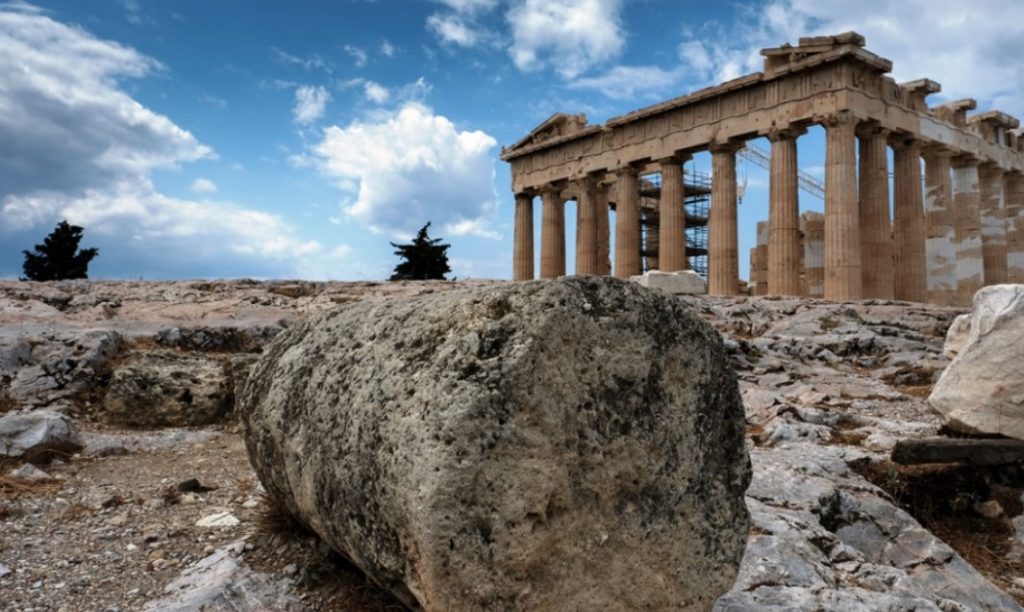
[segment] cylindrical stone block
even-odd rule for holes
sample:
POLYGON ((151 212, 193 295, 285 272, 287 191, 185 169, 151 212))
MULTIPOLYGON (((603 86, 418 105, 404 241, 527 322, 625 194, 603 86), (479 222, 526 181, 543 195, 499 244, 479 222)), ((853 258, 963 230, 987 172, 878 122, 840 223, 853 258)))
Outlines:
POLYGON ((971 158, 959 157, 954 159, 952 177, 957 265, 957 305, 970 307, 974 294, 984 285, 984 267, 983 262, 980 211, 980 199, 978 169, 979 161, 971 158))
POLYGON ((799 263, 801 258, 800 249, 797 148, 797 130, 783 130, 769 134, 771 149, 769 213, 769 232, 767 255, 767 293, 773 295, 801 295, 801 288, 799 263))
POLYGON ((1005 210, 1007 225, 1007 250, 1008 282, 1018 284, 1024 284, 1024 174, 1017 171, 1006 174, 1005 183, 1005 210))
POLYGON ((534 279, 533 212, 533 194, 516 194, 515 202, 514 250, 513 279, 519 281, 534 279))
POLYGON ((951 152, 939 149, 930 149, 924 153, 926 170, 925 177, 925 193, 926 257, 928 302, 936 304, 951 305, 957 302, 956 257, 954 221, 950 172, 950 162, 951 152))
POLYGON ((852 115, 841 113, 826 120, 825 218, 825 298, 837 301, 862 299, 862 268, 858 197, 855 126, 855 119, 852 115))
POLYGON ((661 179, 661 190, 659 206, 659 270, 669 272, 687 269, 685 233, 685 221, 682 160, 674 157, 660 161, 661 179))
POLYGON ((888 131, 873 125, 859 126, 857 131, 860 145, 859 170, 859 206, 863 275, 863 294, 865 298, 890 299, 894 298, 893 247, 893 230, 890 218, 887 146, 886 139, 888 131))
POLYGON ((564 202, 559 191, 554 188, 542 191, 541 266, 541 278, 548 279, 564 276, 566 272, 565 253, 565 243, 564 202))
POLYGON ((617 192, 615 236, 615 263, 614 267, 615 277, 624 278, 641 274, 641 237, 638 174, 634 168, 624 168, 617 173, 617 192))
POLYGON ((268 495, 283 509, 411 609, 427 612, 521 610, 712 610, 716 600, 734 585, 752 525, 744 498, 751 477, 741 393, 720 334, 676 297, 615 279, 576 278, 469 288, 387 300, 368 300, 312 315, 284 331, 265 349, 238 401, 248 455, 268 495))
POLYGON ((576 275, 598 275, 598 241, 596 185, 589 178, 578 182, 576 249, 575 263, 576 267, 576 275))
POLYGON ((739 293, 739 265, 738 258, 737 213, 736 152, 738 145, 730 144, 712 148, 712 188, 709 224, 708 263, 708 292, 712 295, 735 295, 739 293))
POLYGON ((920 144, 915 141, 901 138, 894 140, 894 248, 895 294, 896 299, 915 302, 927 302, 924 213, 922 203, 920 144))
POLYGON ((1006 284, 1008 275, 1007 264, 1006 221, 1004 203, 1004 170, 993 164, 984 164, 979 167, 980 206, 982 233, 982 249, 985 285, 1006 284))

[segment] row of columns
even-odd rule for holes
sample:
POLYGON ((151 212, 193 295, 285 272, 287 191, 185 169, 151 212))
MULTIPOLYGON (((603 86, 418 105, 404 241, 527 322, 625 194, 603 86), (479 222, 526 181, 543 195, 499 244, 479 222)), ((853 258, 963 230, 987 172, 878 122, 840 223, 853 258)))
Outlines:
MULTIPOLYGON (((1024 179, 1019 172, 1008 174, 995 166, 932 147, 923 149, 919 141, 842 112, 825 120, 826 140, 824 243, 824 296, 835 301, 871 298, 965 304, 983 284, 1024 281, 1024 179), (887 147, 892 147, 894 163, 893 214, 890 222, 887 147), (922 198, 921 156, 926 162, 926 196, 922 198)), ((792 127, 770 131, 771 153, 767 293, 777 295, 802 294, 798 184, 797 139, 805 130, 792 127)), ((730 142, 711 145, 713 173, 709 227, 708 287, 711 295, 739 294, 737 223, 736 153, 741 144, 730 142)), ((590 177, 577 181, 576 274, 595 275, 612 273, 608 216, 609 187, 590 177)), ((658 161, 662 177, 658 236, 658 268, 666 272, 686 269, 685 216, 683 202, 682 156, 658 161)), ((629 165, 616 172, 614 196, 617 208, 614 262, 615 276, 626 277, 642 273, 638 169, 629 165)), ((558 187, 542 190, 541 278, 553 278, 566 274, 564 204, 558 187)), ((516 197, 514 279, 533 279, 533 195, 521 194, 516 197)))

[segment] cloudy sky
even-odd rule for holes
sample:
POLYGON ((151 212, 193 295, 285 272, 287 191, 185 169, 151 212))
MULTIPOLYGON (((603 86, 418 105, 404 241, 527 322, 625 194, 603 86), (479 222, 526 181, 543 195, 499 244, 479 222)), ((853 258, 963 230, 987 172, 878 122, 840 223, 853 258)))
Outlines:
MULTIPOLYGON (((554 112, 586 112, 592 123, 761 68, 758 50, 808 35, 856 30, 868 37, 868 48, 894 61, 897 80, 930 77, 945 88, 932 102, 974 96, 981 110, 996 108, 1024 116, 1024 4, 1018 0, 779 0, 771 2, 664 0, 299 0, 281 3, 244 0, 37 0, 0 3, 0 278, 20 274, 22 253, 64 219, 87 227, 84 245, 101 248, 91 270, 93 278, 289 277, 351 279, 383 279, 396 263, 387 242, 409 237, 425 222, 452 244, 450 254, 457 277, 510 277, 513 213, 509 171, 497 154, 554 112)), ((738 172, 747 189, 740 211, 743 276, 756 221, 767 216, 767 176, 763 170, 742 162, 738 172)), ((802 169, 821 175, 823 134, 814 129, 799 142, 802 169)), ((802 194, 801 208, 821 210, 821 202, 802 194)), ((697 155, 692 168, 709 171, 710 159, 697 155)))

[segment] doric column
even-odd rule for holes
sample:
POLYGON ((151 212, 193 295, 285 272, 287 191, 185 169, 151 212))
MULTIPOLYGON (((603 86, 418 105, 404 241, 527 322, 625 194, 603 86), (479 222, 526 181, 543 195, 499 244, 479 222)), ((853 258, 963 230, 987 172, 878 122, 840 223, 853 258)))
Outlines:
POLYGON ((979 161, 969 157, 955 157, 952 162, 952 180, 957 267, 957 304, 963 306, 971 305, 974 293, 983 286, 984 282, 980 212, 980 200, 978 171, 979 161))
POLYGON ((915 302, 927 302, 924 214, 922 200, 920 145, 918 141, 902 136, 894 136, 892 142, 894 153, 894 253, 895 295, 896 299, 915 302))
POLYGON ((813 212, 806 212, 801 215, 804 222, 804 234, 803 238, 806 291, 806 296, 819 298, 824 297, 824 283, 825 219, 821 213, 813 212))
POLYGON ((1008 282, 1018 284, 1024 284, 1024 174, 1018 171, 1007 173, 1005 180, 1005 209, 1007 225, 1007 246, 1008 282))
POLYGON ((726 143, 712 146, 710 150, 712 154, 712 187, 709 223, 708 266, 708 292, 712 295, 735 295, 739 293, 739 277, 737 211, 736 152, 740 147, 740 143, 726 143))
POLYGON ((660 270, 658 258, 660 226, 658 222, 658 213, 650 211, 646 213, 648 221, 644 244, 644 249, 648 254, 645 258, 646 270, 660 270))
POLYGON ((861 248, 856 170, 855 117, 848 113, 842 112, 830 117, 824 122, 826 127, 825 207, 825 298, 837 301, 862 299, 862 271, 861 248))
POLYGON ((615 277, 624 278, 641 274, 642 270, 640 252, 641 248, 640 241, 641 236, 638 173, 634 167, 626 167, 617 172, 617 192, 615 238, 615 262, 614 267, 615 277))
POLYGON ((980 209, 982 236, 982 249, 985 285, 1002 284, 1007 282, 1007 258, 1006 227, 1003 186, 1005 171, 994 164, 986 163, 979 166, 980 209))
POLYGON ((797 138, 805 130, 786 129, 774 130, 767 135, 771 143, 770 190, 769 207, 769 231, 767 255, 767 293, 774 295, 798 295, 802 293, 800 275, 800 242, 798 184, 797 138))
POLYGON ((594 180, 588 177, 576 182, 576 186, 578 194, 577 203, 577 219, 576 240, 575 275, 598 275, 598 255, 597 203, 596 186, 594 180))
POLYGON ((888 131, 875 124, 861 124, 857 130, 860 151, 859 162, 859 216, 861 235, 863 294, 864 298, 889 299, 894 298, 893 247, 893 231, 890 219, 887 142, 888 131))
POLYGON ((541 278, 549 279, 564 276, 566 271, 565 258, 565 239, 564 202, 558 189, 552 186, 542 191, 541 278))
POLYGON ((770 222, 761 221, 756 224, 756 245, 751 254, 751 294, 756 295, 767 295, 769 290, 768 277, 768 271, 770 228, 770 222))
POLYGON ((600 275, 607 275, 611 274, 609 212, 608 197, 608 186, 604 184, 597 184, 596 191, 595 209, 597 228, 597 268, 596 273, 600 275))
POLYGON ((669 272, 687 269, 685 234, 685 221, 682 159, 678 157, 671 157, 659 161, 661 174, 661 192, 659 206, 659 270, 669 272))
POLYGON ((951 151, 938 148, 929 148, 923 152, 926 167, 925 178, 925 195, 926 257, 928 301, 935 304, 950 305, 955 304, 957 292, 955 239, 950 170, 951 151))
POLYGON ((523 193, 515 196, 514 256, 513 267, 513 280, 519 281, 532 280, 534 276, 533 218, 533 194, 523 193))

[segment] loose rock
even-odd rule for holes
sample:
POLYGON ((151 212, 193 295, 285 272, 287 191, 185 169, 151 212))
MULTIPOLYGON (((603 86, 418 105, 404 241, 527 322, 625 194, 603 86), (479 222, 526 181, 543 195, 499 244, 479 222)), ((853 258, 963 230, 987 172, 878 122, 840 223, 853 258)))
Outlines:
POLYGON ((943 373, 929 397, 930 405, 942 415, 951 429, 967 433, 999 434, 1024 440, 1024 374, 1021 369, 1024 358, 1024 285, 996 285, 981 289, 975 295, 969 336, 956 358, 943 373))
POLYGON ((28 412, 10 413, 0 417, 0 457, 19 459, 35 463, 45 463, 56 457, 68 456, 82 448, 81 440, 74 422, 67 415, 45 410, 28 412))
POLYGON ((250 457, 267 491, 300 520, 410 606, 427 610, 648 608, 653 609, 706 609, 732 584, 748 532, 749 519, 742 497, 751 472, 743 439, 743 413, 736 381, 719 336, 675 298, 616 280, 577 278, 448 292, 392 301, 370 300, 313 317, 282 333, 268 348, 239 400, 250 457))

